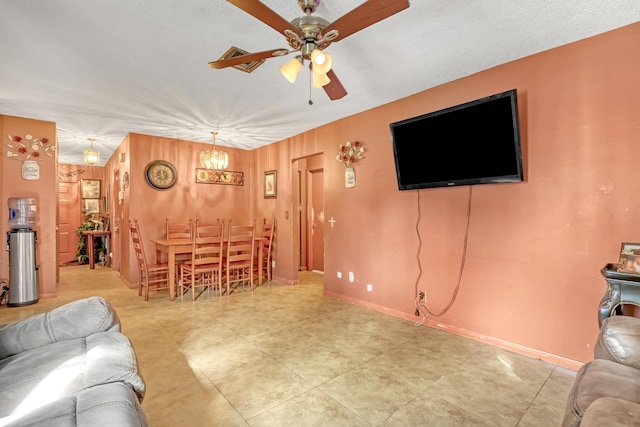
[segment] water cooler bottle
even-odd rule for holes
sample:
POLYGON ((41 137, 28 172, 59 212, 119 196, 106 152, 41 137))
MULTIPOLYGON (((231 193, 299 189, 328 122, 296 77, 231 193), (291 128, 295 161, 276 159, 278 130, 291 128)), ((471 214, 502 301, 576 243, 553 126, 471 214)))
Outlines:
POLYGON ((36 264, 36 246, 37 240, 36 231, 31 228, 36 222, 36 203, 34 198, 9 198, 8 202, 9 208, 9 217, 8 226, 12 229, 7 234, 7 250, 9 254, 9 293, 8 306, 22 306, 36 303, 39 299, 38 266, 36 264))

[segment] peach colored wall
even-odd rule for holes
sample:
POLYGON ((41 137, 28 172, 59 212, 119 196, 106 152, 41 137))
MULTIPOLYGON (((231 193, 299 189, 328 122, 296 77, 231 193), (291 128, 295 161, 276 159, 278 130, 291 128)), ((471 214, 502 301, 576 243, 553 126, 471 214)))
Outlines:
MULTIPOLYGON (((36 138, 47 138, 50 143, 56 144, 56 124, 51 122, 0 115, 0 135, 2 142, 0 165, 1 184, 0 189, 0 224, 3 231, 2 239, 6 242, 6 232, 10 230, 7 224, 8 220, 8 199, 12 197, 31 197, 36 199, 37 207, 37 224, 33 228, 37 234, 36 262, 39 266, 39 285, 41 298, 52 297, 56 295, 56 257, 52 254, 56 254, 56 203, 57 191, 56 187, 57 179, 56 166, 57 152, 53 157, 43 156, 38 162, 40 170, 40 178, 36 180, 26 180, 21 177, 22 162, 7 157, 8 143, 7 135, 24 137, 27 133, 36 138)), ((3 249, 0 253, 0 279, 9 280, 9 253, 3 249)))
MULTIPOLYGON (((105 175, 111 183, 114 171, 130 173, 131 184, 123 200, 121 232, 130 216, 141 220, 148 254, 152 252, 151 238, 162 236, 164 220, 200 216, 232 218, 236 221, 276 217, 277 225, 274 277, 291 284, 297 281, 294 214, 294 160, 320 153, 324 154, 325 218, 336 218, 334 229, 325 225, 325 290, 329 294, 413 320, 415 292, 426 289, 429 305, 438 313, 453 296, 461 263, 469 187, 398 192, 389 129, 390 123, 513 88, 518 90, 526 183, 473 186, 469 235, 464 272, 456 301, 446 315, 428 320, 431 325, 567 365, 590 360, 597 331, 597 307, 606 287, 599 270, 607 263, 617 261, 621 241, 640 241, 640 231, 634 226, 640 209, 640 201, 632 196, 640 150, 637 114, 640 109, 640 84, 634 75, 639 66, 640 24, 633 25, 506 64, 341 120, 251 152, 230 149, 230 169, 246 173, 243 188, 194 183, 198 152, 209 145, 130 133, 117 151, 126 153, 125 163, 114 157, 107 162, 105 175), (162 193, 147 186, 143 174, 146 163, 158 159, 169 159, 179 171, 178 185, 162 193), (366 156, 356 167, 356 188, 344 188, 344 167, 334 159, 339 145, 347 140, 364 142, 366 156), (278 170, 277 199, 264 199, 262 191, 263 171, 278 170), (419 229, 423 242, 420 261, 423 272, 418 284, 416 223, 421 214, 419 229), (355 273, 354 284, 345 279, 349 270, 355 273), (373 284, 373 292, 366 292, 366 283, 373 284), (343 279, 336 278, 336 271, 343 272, 343 279)), ((55 124, 0 116, 2 133, 39 133, 54 140, 55 124)), ((38 196, 46 217, 39 227, 55 230, 53 191, 42 178, 36 188, 26 190, 38 196)), ((18 162, 3 157, 1 178, 3 203, 13 194, 18 162)), ((137 282, 137 272, 129 256, 128 234, 120 234, 121 276, 128 283, 137 282)), ((56 248, 54 238, 42 231, 40 251, 56 248)), ((55 275, 48 259, 41 267, 41 278, 55 275)), ((4 209, 0 222, 7 224, 4 209)), ((0 258, 6 269, 6 254, 0 258)))
POLYGON ((321 152, 325 155, 325 216, 336 218, 335 228, 325 226, 325 290, 330 294, 414 320, 416 290, 425 290, 433 312, 440 312, 452 298, 460 269, 470 187, 401 192, 397 189, 389 125, 393 122, 514 88, 518 90, 526 182, 472 187, 470 226, 464 271, 456 300, 448 314, 428 320, 433 325, 573 367, 591 359, 597 331, 598 304, 607 286, 599 271, 607 263, 617 261, 621 241, 640 241, 640 230, 636 225, 640 209, 640 199, 633 197, 640 152, 638 114, 640 110, 640 83, 636 77, 640 64, 640 24, 636 24, 491 69, 298 135, 254 152, 256 176, 252 184, 257 186, 263 170, 278 169, 278 199, 264 201, 259 194, 254 194, 256 216, 275 213, 279 223, 276 277, 295 282, 297 269, 292 255, 293 221, 284 219, 284 211, 293 211, 291 160, 321 152), (366 148, 365 158, 356 167, 356 188, 344 188, 344 166, 334 159, 340 143, 361 140, 366 148), (419 230, 423 241, 420 261, 423 272, 418 284, 418 237, 415 228, 420 214, 419 230), (353 285, 346 279, 349 270, 356 274, 353 285), (373 292, 365 290, 368 283, 373 284, 373 292), (336 278, 336 271, 343 272, 343 279, 336 278))
MULTIPOLYGON (((128 137, 128 165, 130 176, 130 188, 126 190, 120 230, 122 258, 121 272, 124 279, 133 284, 137 283, 138 276, 135 258, 128 254, 131 250, 128 237, 127 222, 129 218, 137 218, 140 223, 147 257, 155 257, 155 247, 151 239, 165 237, 165 220, 182 221, 199 218, 202 222, 215 222, 218 218, 235 223, 247 222, 253 219, 250 206, 252 187, 251 158, 250 153, 244 150, 221 147, 227 150, 230 158, 228 170, 244 172, 245 185, 241 186, 195 183, 195 171, 199 164, 200 151, 212 148, 209 144, 131 133, 128 137), (144 172, 148 163, 160 159, 168 160, 176 167, 178 178, 176 185, 169 190, 159 191, 152 188, 145 181, 144 172)), ((108 168, 113 170, 112 157, 108 168)))

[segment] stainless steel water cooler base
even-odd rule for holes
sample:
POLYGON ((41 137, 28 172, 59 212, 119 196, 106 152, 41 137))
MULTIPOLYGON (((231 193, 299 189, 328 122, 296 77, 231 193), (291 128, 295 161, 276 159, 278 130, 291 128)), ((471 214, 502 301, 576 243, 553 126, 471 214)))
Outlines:
POLYGON ((29 228, 21 228, 19 229, 14 229, 7 233, 7 241, 9 253, 10 269, 9 298, 7 304, 9 306, 23 306, 33 304, 39 301, 38 270, 36 263, 36 232, 29 228))

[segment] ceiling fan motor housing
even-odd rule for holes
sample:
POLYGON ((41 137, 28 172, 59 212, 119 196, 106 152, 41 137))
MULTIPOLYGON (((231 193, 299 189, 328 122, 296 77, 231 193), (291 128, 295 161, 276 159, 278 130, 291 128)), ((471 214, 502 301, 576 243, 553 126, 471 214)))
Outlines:
POLYGON ((320 3, 320 0, 298 0, 298 3, 303 12, 308 14, 311 13, 315 12, 320 3))
POLYGON ((301 49, 302 54, 305 59, 309 59, 310 52, 317 47, 317 43, 321 36, 322 30, 329 25, 329 22, 320 17, 309 15, 297 18, 291 21, 291 25, 298 29, 302 35, 301 39, 297 40, 287 37, 288 44, 294 49, 301 49))

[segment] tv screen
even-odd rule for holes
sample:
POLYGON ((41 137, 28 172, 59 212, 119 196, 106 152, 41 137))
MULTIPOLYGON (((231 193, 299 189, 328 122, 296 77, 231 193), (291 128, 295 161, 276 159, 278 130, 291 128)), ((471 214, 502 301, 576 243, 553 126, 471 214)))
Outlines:
POLYGON ((517 94, 514 88, 508 91, 390 124, 399 190, 523 181, 522 159, 518 117, 517 94))

